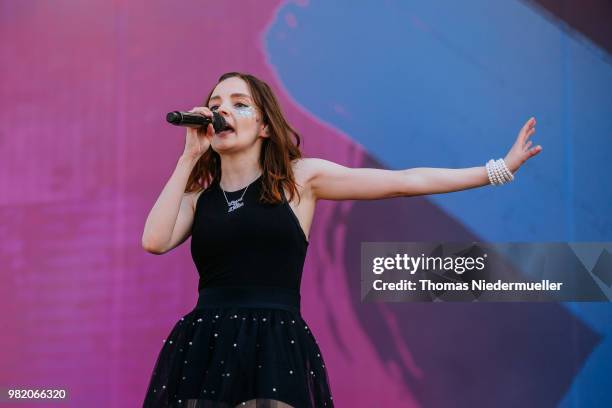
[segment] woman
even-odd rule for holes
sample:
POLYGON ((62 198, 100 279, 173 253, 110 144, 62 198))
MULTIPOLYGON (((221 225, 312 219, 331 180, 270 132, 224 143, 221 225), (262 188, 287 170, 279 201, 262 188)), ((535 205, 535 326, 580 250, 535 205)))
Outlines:
POLYGON ((196 307, 178 321, 165 341, 156 363, 144 402, 145 407, 187 406, 192 407, 333 407, 333 401, 328 382, 323 356, 312 333, 300 314, 300 280, 308 244, 308 236, 317 200, 363 200, 442 193, 507 182, 524 162, 541 151, 541 145, 533 148, 528 140, 535 130, 535 119, 531 118, 522 128, 514 145, 504 160, 490 161, 485 166, 462 169, 417 168, 397 171, 378 169, 351 169, 323 159, 301 157, 299 135, 285 120, 274 94, 266 83, 248 74, 233 72, 222 75, 206 100, 205 107, 196 107, 190 111, 210 117, 216 112, 224 117, 229 128, 217 134, 212 127, 187 130, 185 148, 172 175, 148 216, 142 239, 143 248, 152 253, 162 254, 178 246, 191 235, 191 252, 199 274, 199 297, 196 307))

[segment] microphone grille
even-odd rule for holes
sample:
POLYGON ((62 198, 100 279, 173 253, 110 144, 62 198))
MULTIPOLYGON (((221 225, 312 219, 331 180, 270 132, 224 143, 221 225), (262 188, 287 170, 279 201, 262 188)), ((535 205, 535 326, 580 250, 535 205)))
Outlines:
POLYGON ((224 129, 227 124, 227 123, 223 117, 219 113, 215 112, 213 112, 213 119, 212 123, 215 130, 215 132, 220 132, 224 129))
POLYGON ((169 112, 166 117, 167 122, 174 124, 176 124, 180 122, 181 118, 181 116, 179 112, 177 111, 172 111, 174 112, 169 112))

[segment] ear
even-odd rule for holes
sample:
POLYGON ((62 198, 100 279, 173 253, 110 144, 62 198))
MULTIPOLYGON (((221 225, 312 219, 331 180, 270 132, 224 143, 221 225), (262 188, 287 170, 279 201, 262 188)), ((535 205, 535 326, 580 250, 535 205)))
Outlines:
POLYGON ((268 138, 269 136, 268 129, 269 131, 269 129, 268 125, 266 125, 261 127, 260 134, 261 137, 268 138))

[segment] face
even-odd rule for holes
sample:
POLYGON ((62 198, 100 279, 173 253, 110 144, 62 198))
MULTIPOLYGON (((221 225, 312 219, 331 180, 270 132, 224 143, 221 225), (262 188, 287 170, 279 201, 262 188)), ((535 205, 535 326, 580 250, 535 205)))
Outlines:
POLYGON ((261 119, 261 111, 256 107, 247 83, 239 77, 231 77, 220 82, 214 89, 208 104, 209 109, 220 114, 233 129, 215 134, 212 140, 211 147, 218 152, 227 152, 241 150, 253 146, 259 138, 267 137, 266 129, 261 119))

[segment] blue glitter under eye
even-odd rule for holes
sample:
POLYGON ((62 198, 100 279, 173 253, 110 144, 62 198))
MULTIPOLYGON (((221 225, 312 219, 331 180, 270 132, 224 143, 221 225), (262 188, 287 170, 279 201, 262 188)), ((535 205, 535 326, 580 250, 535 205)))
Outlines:
POLYGON ((255 114, 255 112, 253 108, 249 106, 244 106, 246 107, 241 107, 236 109, 238 114, 241 116, 251 116, 255 114))

